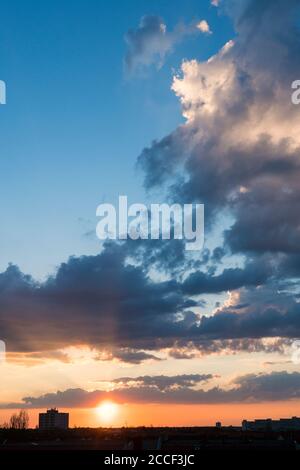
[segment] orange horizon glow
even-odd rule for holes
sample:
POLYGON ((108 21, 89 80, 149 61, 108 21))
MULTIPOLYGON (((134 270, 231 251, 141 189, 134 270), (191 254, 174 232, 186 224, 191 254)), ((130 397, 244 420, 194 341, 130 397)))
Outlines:
MULTIPOLYGON (((251 420, 261 418, 270 418, 277 419, 285 417, 300 416, 300 401, 280 402, 268 402, 256 404, 228 404, 204 405, 156 404, 118 404, 106 401, 101 403, 95 408, 59 408, 60 411, 70 413, 70 427, 91 427, 95 428, 102 427, 128 427, 151 426, 157 427, 204 426, 215 426, 216 421, 221 421, 222 425, 227 426, 231 425, 240 426, 243 419, 251 420), (107 405, 102 410, 107 419, 102 419, 100 410, 103 405, 107 405), (113 406, 116 406, 115 413, 112 417, 113 406)), ((30 428, 36 428, 38 421, 38 413, 46 411, 44 409, 33 409, 28 411, 30 419, 30 428)), ((8 421, 10 416, 19 409, 0 410, 0 423, 8 421)))

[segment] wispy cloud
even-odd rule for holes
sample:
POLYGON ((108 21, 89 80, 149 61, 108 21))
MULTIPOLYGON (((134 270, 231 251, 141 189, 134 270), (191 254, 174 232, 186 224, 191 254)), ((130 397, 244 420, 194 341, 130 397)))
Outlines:
POLYGON ((166 24, 162 18, 158 16, 151 15, 142 17, 138 28, 129 30, 125 35, 125 39, 127 46, 127 50, 125 58, 125 64, 127 72, 132 74, 140 72, 153 65, 159 68, 163 65, 167 55, 172 52, 176 44, 180 43, 186 37, 200 31, 204 33, 209 33, 210 29, 206 21, 204 20, 197 24, 194 23, 187 25, 183 23, 176 25, 174 29, 169 31, 166 24))

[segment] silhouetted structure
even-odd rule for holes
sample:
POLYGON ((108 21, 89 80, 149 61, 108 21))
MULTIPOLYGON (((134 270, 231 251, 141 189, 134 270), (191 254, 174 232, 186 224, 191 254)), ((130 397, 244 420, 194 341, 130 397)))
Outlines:
POLYGON ((72 451, 77 450, 120 450, 133 451, 152 450, 170 454, 187 453, 200 454, 206 450, 224 450, 243 451, 266 450, 279 451, 284 450, 293 451, 300 450, 300 431, 296 430, 280 431, 244 431, 240 428, 224 426, 220 429, 215 427, 155 428, 96 428, 42 429, 0 429, 0 453, 8 451, 24 450, 34 451, 45 450, 49 451, 64 450, 72 451))
POLYGON ((300 430, 300 418, 296 417, 290 418, 282 418, 278 420, 266 419, 257 419, 253 421, 249 421, 245 420, 242 423, 242 429, 245 431, 275 431, 296 430, 300 430))
POLYGON ((61 413, 55 408, 51 409, 50 409, 45 413, 40 413, 39 416, 39 429, 47 430, 48 429, 68 429, 69 425, 69 413, 61 413))

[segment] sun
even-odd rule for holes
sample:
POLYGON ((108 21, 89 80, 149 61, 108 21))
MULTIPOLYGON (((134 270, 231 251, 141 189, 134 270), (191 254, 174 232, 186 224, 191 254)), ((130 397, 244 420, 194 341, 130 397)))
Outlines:
POLYGON ((112 423, 117 416, 119 411, 119 407, 116 403, 109 401, 103 401, 96 409, 97 413, 101 419, 102 422, 108 423, 112 423))

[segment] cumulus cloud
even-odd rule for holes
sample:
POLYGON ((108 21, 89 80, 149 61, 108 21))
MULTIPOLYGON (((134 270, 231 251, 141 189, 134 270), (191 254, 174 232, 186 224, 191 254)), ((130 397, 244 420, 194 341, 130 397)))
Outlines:
POLYGON ((274 249, 284 250, 284 240, 287 234, 292 248, 298 248, 298 218, 294 216, 299 200, 299 128, 298 109, 290 103, 290 85, 297 75, 299 66, 296 49, 299 44, 299 34, 295 19, 295 11, 300 5, 294 0, 287 4, 281 0, 275 3, 271 1, 260 2, 252 1, 230 2, 237 36, 206 62, 194 60, 183 62, 181 75, 175 76, 172 88, 180 100, 186 123, 171 134, 143 151, 138 162, 146 172, 145 183, 148 189, 154 186, 169 183, 171 194, 185 201, 200 201, 206 203, 208 216, 218 211, 230 208, 235 219, 234 237, 226 236, 233 250, 253 249, 251 245, 237 242, 241 230, 241 239, 246 231, 258 239, 264 232, 267 239, 262 247, 264 251, 271 236, 275 236, 274 249), (274 206, 278 215, 274 219, 274 206), (259 221, 253 228, 253 220, 259 221), (184 173, 184 179, 177 176, 184 173))
POLYGON ((198 388, 202 381, 209 380, 209 375, 203 376, 199 375, 170 377, 152 377, 125 378, 114 381, 117 386, 114 390, 108 392, 103 390, 87 391, 80 389, 70 389, 47 394, 37 397, 24 397, 21 402, 1 404, 1 408, 34 408, 57 407, 72 408, 80 407, 84 408, 95 407, 103 400, 109 399, 119 403, 156 403, 193 404, 252 403, 268 401, 291 400, 300 398, 300 372, 288 373, 283 371, 266 374, 250 374, 238 377, 224 388, 216 386, 206 389, 198 388), (138 386, 141 381, 143 386, 138 386))
POLYGON ((202 339, 283 337, 299 337, 299 299, 296 292, 299 280, 300 224, 298 213, 300 201, 300 146, 299 109, 291 103, 291 84, 298 75, 300 35, 296 19, 299 12, 298 0, 285 1, 229 0, 224 2, 224 9, 232 19, 236 32, 235 37, 206 61, 193 60, 183 61, 181 73, 174 77, 172 88, 180 101, 186 122, 171 133, 142 151, 137 161, 145 175, 145 186, 148 191, 154 188, 168 188, 168 197, 177 202, 202 202, 206 205, 207 236, 221 214, 229 214, 234 222, 224 231, 224 245, 220 247, 222 254, 242 256, 246 261, 244 268, 225 268, 222 274, 213 277, 210 272, 196 271, 189 275, 183 284, 183 291, 192 295, 203 293, 203 289, 216 294, 219 281, 224 289, 228 278, 228 290, 239 289, 230 305, 221 306, 212 316, 200 318, 197 333, 202 339), (286 288, 284 281, 294 287, 286 288))

